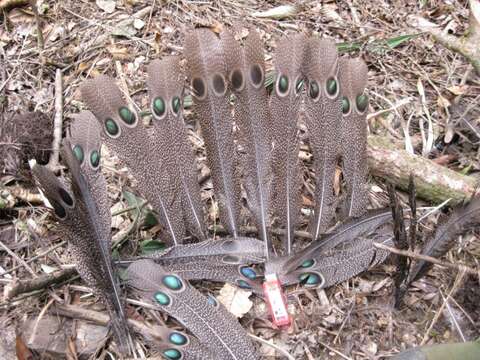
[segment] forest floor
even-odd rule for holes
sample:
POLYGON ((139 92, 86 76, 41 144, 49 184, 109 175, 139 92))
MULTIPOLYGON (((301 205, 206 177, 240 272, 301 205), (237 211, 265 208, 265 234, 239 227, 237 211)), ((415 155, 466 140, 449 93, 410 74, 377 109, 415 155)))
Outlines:
MULTIPOLYGON (((479 176, 479 77, 465 58, 438 44, 429 35, 420 33, 411 26, 411 15, 419 15, 438 25, 450 34, 460 36, 468 30, 468 1, 381 0, 373 2, 364 0, 334 1, 302 1, 288 17, 262 16, 264 11, 289 2, 265 1, 201 1, 79 0, 53 1, 39 0, 38 5, 39 23, 30 7, 14 7, 0 15, 0 88, 0 108, 6 116, 28 110, 38 110, 53 116, 55 109, 55 71, 60 68, 63 77, 64 131, 74 114, 83 108, 78 89, 84 79, 100 74, 106 74, 118 78, 142 110, 147 108, 146 66, 151 60, 167 54, 181 54, 184 33, 194 25, 216 27, 245 23, 258 29, 266 46, 267 69, 272 69, 272 56, 277 39, 284 34, 300 32, 325 36, 345 45, 343 50, 353 56, 360 56, 369 64, 368 89, 370 107, 369 132, 403 144, 405 149, 465 175, 479 176), (42 36, 37 36, 40 24, 42 36)), ((479 278, 436 266, 410 289, 400 310, 393 309, 393 264, 388 262, 368 272, 324 291, 298 290, 289 298, 294 316, 294 326, 287 331, 272 330, 262 301, 252 296, 253 308, 240 319, 247 331, 285 350, 295 359, 385 359, 404 349, 422 344, 443 343, 480 337, 479 278)), ((2 178, 2 196, 12 204, 0 212, 1 225, 10 232, 0 233, 0 289, 4 294, 15 281, 31 279, 58 269, 69 263, 65 242, 55 233, 55 221, 45 207, 35 202, 25 203, 25 194, 17 196, 19 183, 2 178)), ((66 281, 8 301, 0 300, 0 358, 13 360, 16 335, 25 330, 23 323, 29 319, 31 325, 42 311, 46 312, 57 302, 73 304, 82 308, 103 308, 78 278, 73 276, 66 281)), ((125 193, 132 180, 106 149, 103 162, 113 213, 120 213, 112 221, 114 238, 123 240, 118 253, 131 255, 155 243, 144 240, 155 238, 158 227, 142 228, 132 213, 119 211, 132 205, 125 193)), ((443 261, 478 267, 480 248, 479 235, 469 233, 461 237, 443 261)), ((371 208, 389 206, 384 179, 370 178, 371 208)), ((201 175, 206 175, 205 152, 198 127, 191 112, 187 111, 186 116, 193 132, 192 140, 201 165, 201 175)), ((431 235, 443 211, 435 211, 419 226, 420 240, 431 235)), ((210 184, 205 180, 202 195, 211 225, 215 215, 210 184)), ((300 228, 307 229, 311 195, 305 190, 300 228)), ((260 353, 267 359, 282 356, 268 345, 259 344, 260 353)), ((218 296, 221 284, 200 283, 202 289, 218 296)), ((114 351, 107 345, 96 352, 96 358, 108 358, 114 351)), ((307 155, 304 160, 306 188, 310 186, 310 160, 307 155)), ((436 203, 418 199, 418 207, 435 207, 436 203)), ((129 316, 139 316, 135 306, 129 304, 129 316)), ((18 337, 17 352, 28 354, 21 342, 18 337)), ((75 350, 59 349, 72 358, 75 350)), ((408 195, 398 192, 404 204, 408 195)), ((25 188, 34 197, 35 189, 25 188)))

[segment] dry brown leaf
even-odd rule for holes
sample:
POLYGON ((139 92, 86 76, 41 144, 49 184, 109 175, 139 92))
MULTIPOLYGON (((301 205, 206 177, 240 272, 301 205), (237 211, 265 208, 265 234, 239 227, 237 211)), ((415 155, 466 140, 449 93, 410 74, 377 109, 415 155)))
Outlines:
POLYGON ((252 301, 249 300, 249 296, 253 293, 251 291, 247 291, 227 283, 222 288, 218 297, 218 301, 220 301, 227 309, 231 313, 235 316, 239 318, 243 317, 247 313, 249 312, 253 305, 252 301))
POLYGON ((455 95, 463 95, 467 93, 469 89, 469 86, 467 85, 456 85, 446 88, 455 95))
POLYGON ((114 60, 127 60, 131 57, 130 56, 129 50, 125 47, 118 47, 114 45, 109 45, 111 46, 107 46, 107 51, 112 55, 114 60))
POLYGON ((22 337, 21 335, 17 335, 16 340, 16 353, 18 360, 31 360, 35 359, 33 354, 28 348, 24 342, 22 337))

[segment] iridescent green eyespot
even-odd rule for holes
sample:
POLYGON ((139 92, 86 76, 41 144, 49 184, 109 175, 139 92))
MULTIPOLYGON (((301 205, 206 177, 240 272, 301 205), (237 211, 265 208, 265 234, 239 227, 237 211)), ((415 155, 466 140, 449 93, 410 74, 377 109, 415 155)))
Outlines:
POLYGON ((158 97, 154 99, 153 104, 153 109, 156 116, 160 117, 164 115, 166 109, 165 102, 162 97, 158 97))
POLYGON ((256 272, 250 267, 245 266, 240 268, 240 271, 242 275, 252 280, 256 278, 257 276, 256 272))
POLYGON ((90 155, 90 160, 91 166, 95 168, 99 165, 100 161, 100 155, 99 151, 95 150, 93 150, 90 155))
POLYGON ((337 92, 338 87, 337 86, 337 81, 333 78, 329 78, 327 81, 327 86, 326 88, 327 92, 330 96, 334 96, 337 92))
POLYGON ((315 273, 304 273, 299 276, 299 280, 307 285, 313 286, 321 283, 321 279, 319 275, 315 273))
POLYGON ((309 268, 313 266, 315 262, 313 259, 308 259, 310 260, 305 260, 300 266, 300 267, 305 268, 309 268))
POLYGON ((281 75, 278 82, 278 89, 281 94, 285 94, 288 91, 289 83, 288 77, 284 75, 281 75))
POLYGON ((110 136, 114 136, 118 135, 119 131, 119 128, 116 122, 113 120, 109 118, 107 118, 105 122, 105 127, 106 131, 110 136))
POLYGON ((167 306, 169 305, 171 301, 169 296, 168 295, 164 293, 159 291, 160 292, 155 293, 154 297, 155 299, 160 305, 167 306))
POLYGON ((251 287, 246 281, 242 280, 237 280, 237 285, 241 288, 247 289, 251 289, 251 287))
POLYGON ((72 151, 74 155, 80 163, 82 163, 84 159, 84 153, 83 148, 79 145, 75 145, 72 150, 72 151))
POLYGON ((317 82, 315 81, 311 81, 309 87, 309 95, 312 99, 316 99, 318 97, 319 93, 319 87, 317 82))
POLYGON ((172 275, 167 275, 162 278, 162 283, 167 287, 172 290, 177 290, 181 289, 183 285, 181 280, 176 276, 172 275))
POLYGON ((169 338, 170 342, 178 346, 185 345, 187 342, 188 341, 186 337, 182 334, 177 332, 174 332, 170 334, 169 338))
POLYGON ((167 349, 163 351, 163 355, 169 359, 174 360, 178 360, 182 358, 182 354, 179 350, 175 349, 167 349))
POLYGON ((172 108, 174 113, 177 114, 178 114, 180 108, 181 102, 179 97, 177 96, 175 96, 172 100, 172 108))
POLYGON ((129 108, 125 107, 121 107, 119 110, 119 114, 121 119, 127 124, 130 125, 134 124, 135 120, 135 116, 131 110, 129 108))
POLYGON ((364 94, 363 94, 356 96, 356 105, 359 112, 363 112, 367 109, 368 105, 368 96, 364 94))
POLYGON ((344 96, 343 98, 342 96, 342 104, 341 102, 342 109, 342 113, 344 114, 348 114, 350 110, 350 102, 348 98, 344 96))

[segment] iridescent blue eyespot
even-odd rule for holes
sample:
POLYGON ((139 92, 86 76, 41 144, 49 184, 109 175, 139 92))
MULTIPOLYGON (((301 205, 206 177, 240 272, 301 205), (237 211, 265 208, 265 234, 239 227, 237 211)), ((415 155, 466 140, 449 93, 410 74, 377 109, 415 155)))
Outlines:
POLYGON ((250 267, 247 267, 245 266, 240 268, 240 271, 242 275, 252 280, 256 278, 257 276, 256 272, 250 267))
POLYGON ((177 332, 174 332, 170 334, 169 338, 170 342, 178 346, 184 345, 188 342, 187 337, 182 334, 177 332))
POLYGON ((218 302, 217 301, 213 296, 209 295, 208 294, 207 299, 208 303, 213 306, 216 307, 218 306, 218 302))
POLYGON ((165 286, 172 290, 177 290, 181 289, 183 285, 181 280, 177 277, 173 275, 167 275, 163 277, 162 282, 165 286))
POLYGON ((100 155, 99 151, 95 150, 93 150, 90 155, 90 162, 92 167, 95 168, 100 164, 100 155))
POLYGON ((113 120, 109 118, 108 117, 105 121, 105 129, 109 136, 114 136, 118 135, 119 131, 119 128, 116 122, 113 120))
POLYGON ((247 289, 251 289, 251 287, 246 281, 242 280, 237 280, 237 285, 241 288, 247 289))
POLYGON ((181 103, 180 98, 177 96, 175 96, 172 100, 172 108, 174 113, 177 114, 179 111, 181 103))
POLYGON ((153 109, 156 115, 159 117, 163 116, 165 113, 166 108, 165 103, 165 102, 162 97, 158 97, 154 99, 153 104, 153 109))
POLYGON ((322 281, 321 277, 318 274, 314 273, 304 273, 299 276, 299 280, 307 285, 312 286, 320 284, 322 281))
POLYGON ((178 360, 182 358, 182 354, 179 350, 175 349, 167 349, 163 351, 163 355, 169 359, 174 360, 178 360))
POLYGON ((135 116, 129 108, 125 107, 121 107, 119 110, 119 113, 120 117, 126 124, 131 125, 135 122, 135 116))
POLYGON ((308 259, 310 260, 305 260, 300 266, 303 268, 308 268, 313 266, 315 262, 313 259, 308 259))
POLYGON ((159 291, 160 292, 155 293, 154 297, 157 302, 161 305, 165 306, 169 305, 171 301, 169 296, 168 295, 164 293, 159 291))
POLYGON ((82 163, 84 159, 84 153, 83 148, 79 145, 75 145, 72 150, 72 151, 74 155, 80 163, 82 163))

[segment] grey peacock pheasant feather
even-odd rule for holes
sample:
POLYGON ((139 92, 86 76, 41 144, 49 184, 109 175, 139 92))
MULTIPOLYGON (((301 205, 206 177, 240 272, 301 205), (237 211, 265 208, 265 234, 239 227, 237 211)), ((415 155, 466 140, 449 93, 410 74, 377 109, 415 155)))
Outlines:
POLYGON ((131 345, 125 314, 110 259, 110 216, 104 181, 99 170, 100 154, 100 133, 105 143, 129 169, 136 180, 138 190, 158 213, 164 239, 172 246, 141 259, 128 258, 127 284, 142 301, 177 319, 191 334, 161 327, 161 339, 150 339, 167 359, 256 359, 256 351, 243 328, 216 301, 205 297, 189 284, 187 280, 208 280, 233 283, 261 295, 263 274, 276 273, 282 285, 302 284, 313 287, 327 287, 348 279, 385 260, 389 252, 375 248, 374 242, 393 245, 390 209, 367 210, 366 121, 368 99, 365 93, 367 67, 361 59, 340 58, 332 41, 301 35, 289 36, 278 41, 274 62, 276 76, 270 97, 264 86, 266 75, 262 42, 258 33, 250 28, 247 36, 224 30, 218 35, 208 28, 191 30, 186 36, 184 50, 189 88, 193 98, 193 109, 202 131, 220 221, 228 233, 225 238, 210 238, 205 221, 195 160, 183 118, 185 78, 179 57, 174 56, 152 61, 148 68, 149 107, 152 115, 152 126, 147 126, 124 98, 112 79, 104 75, 86 81, 81 88, 83 100, 93 113, 81 113, 72 125, 62 153, 71 173, 70 186, 43 167, 35 165, 33 171, 60 220, 60 228, 69 240, 80 274, 104 301, 111 315, 117 340, 124 348, 131 345), (315 175, 314 209, 309 226, 313 241, 304 249, 293 251, 300 210, 301 168, 298 155, 300 143, 298 125, 304 114, 315 175), (260 239, 242 236, 242 194, 260 239), (334 173, 340 166, 346 187, 342 201, 337 201, 334 190, 334 173), (283 233, 279 240, 271 233, 272 225, 277 225, 283 233), (187 233, 199 242, 183 244, 187 233))
POLYGON ((32 162, 32 172, 59 219, 59 229, 68 242, 69 248, 79 273, 84 280, 103 301, 110 315, 112 328, 121 352, 125 354, 130 354, 133 345, 126 319, 117 279, 112 266, 110 246, 110 210, 106 190, 106 184, 100 169, 100 140, 98 126, 92 114, 87 111, 79 114, 71 130, 71 134, 63 143, 61 154, 69 169, 69 181, 57 178, 52 171, 45 167, 32 162))

